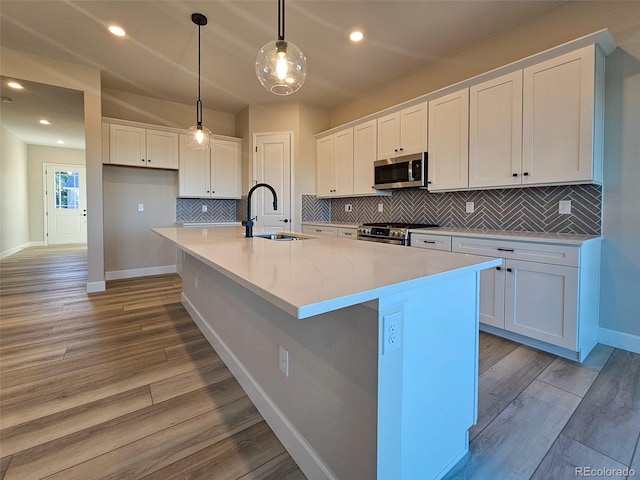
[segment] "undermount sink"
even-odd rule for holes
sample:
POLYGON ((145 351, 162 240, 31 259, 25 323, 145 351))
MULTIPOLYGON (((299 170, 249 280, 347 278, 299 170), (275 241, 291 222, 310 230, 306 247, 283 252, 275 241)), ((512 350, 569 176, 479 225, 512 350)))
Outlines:
POLYGON ((304 240, 304 237, 295 236, 286 234, 278 233, 271 233, 267 234, 257 234, 253 236, 266 239, 278 241, 285 241, 304 240))

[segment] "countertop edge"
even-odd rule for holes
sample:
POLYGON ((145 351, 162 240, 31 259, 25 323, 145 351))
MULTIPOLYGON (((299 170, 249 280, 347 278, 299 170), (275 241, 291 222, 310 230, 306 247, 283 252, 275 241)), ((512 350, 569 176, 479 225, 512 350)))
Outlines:
POLYGON ((502 240, 556 244, 580 246, 588 242, 602 240, 603 236, 581 234, 553 233, 522 231, 487 230, 477 229, 462 229, 442 227, 434 228, 410 229, 409 233, 420 233, 447 236, 451 236, 475 238, 484 238, 498 240, 502 240))

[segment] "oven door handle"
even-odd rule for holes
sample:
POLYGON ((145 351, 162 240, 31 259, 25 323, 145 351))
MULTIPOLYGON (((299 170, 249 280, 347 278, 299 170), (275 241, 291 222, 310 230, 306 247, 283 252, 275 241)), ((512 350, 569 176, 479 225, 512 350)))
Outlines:
POLYGON ((413 163, 414 162, 410 161, 406 164, 408 164, 408 181, 411 182, 415 181, 415 179, 413 175, 413 163))

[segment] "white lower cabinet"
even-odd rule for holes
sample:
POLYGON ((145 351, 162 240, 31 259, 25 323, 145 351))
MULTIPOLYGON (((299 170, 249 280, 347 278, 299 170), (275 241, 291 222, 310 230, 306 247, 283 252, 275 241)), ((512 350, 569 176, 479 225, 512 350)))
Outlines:
POLYGON ((357 238, 357 227, 339 227, 330 225, 314 224, 306 224, 302 226, 302 232, 313 235, 331 237, 335 237, 356 240, 357 238))
POLYGON ((600 239, 592 239, 581 244, 561 245, 556 242, 503 240, 499 239, 411 233, 411 246, 416 247, 503 258, 502 266, 482 271, 480 275, 479 319, 483 330, 499 335, 581 362, 595 346, 599 312, 599 281, 600 239))

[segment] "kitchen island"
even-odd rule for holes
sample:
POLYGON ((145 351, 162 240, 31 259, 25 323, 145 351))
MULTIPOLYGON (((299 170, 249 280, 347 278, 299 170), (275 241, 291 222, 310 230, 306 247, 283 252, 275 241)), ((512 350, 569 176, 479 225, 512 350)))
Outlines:
POLYGON ((439 479, 467 454, 469 427, 475 423, 477 410, 478 310, 478 271, 499 265, 498 259, 455 253, 417 250, 406 247, 299 235, 301 240, 279 241, 256 237, 246 238, 241 227, 193 228, 172 227, 153 230, 182 249, 183 304, 307 477, 311 479, 439 479))

